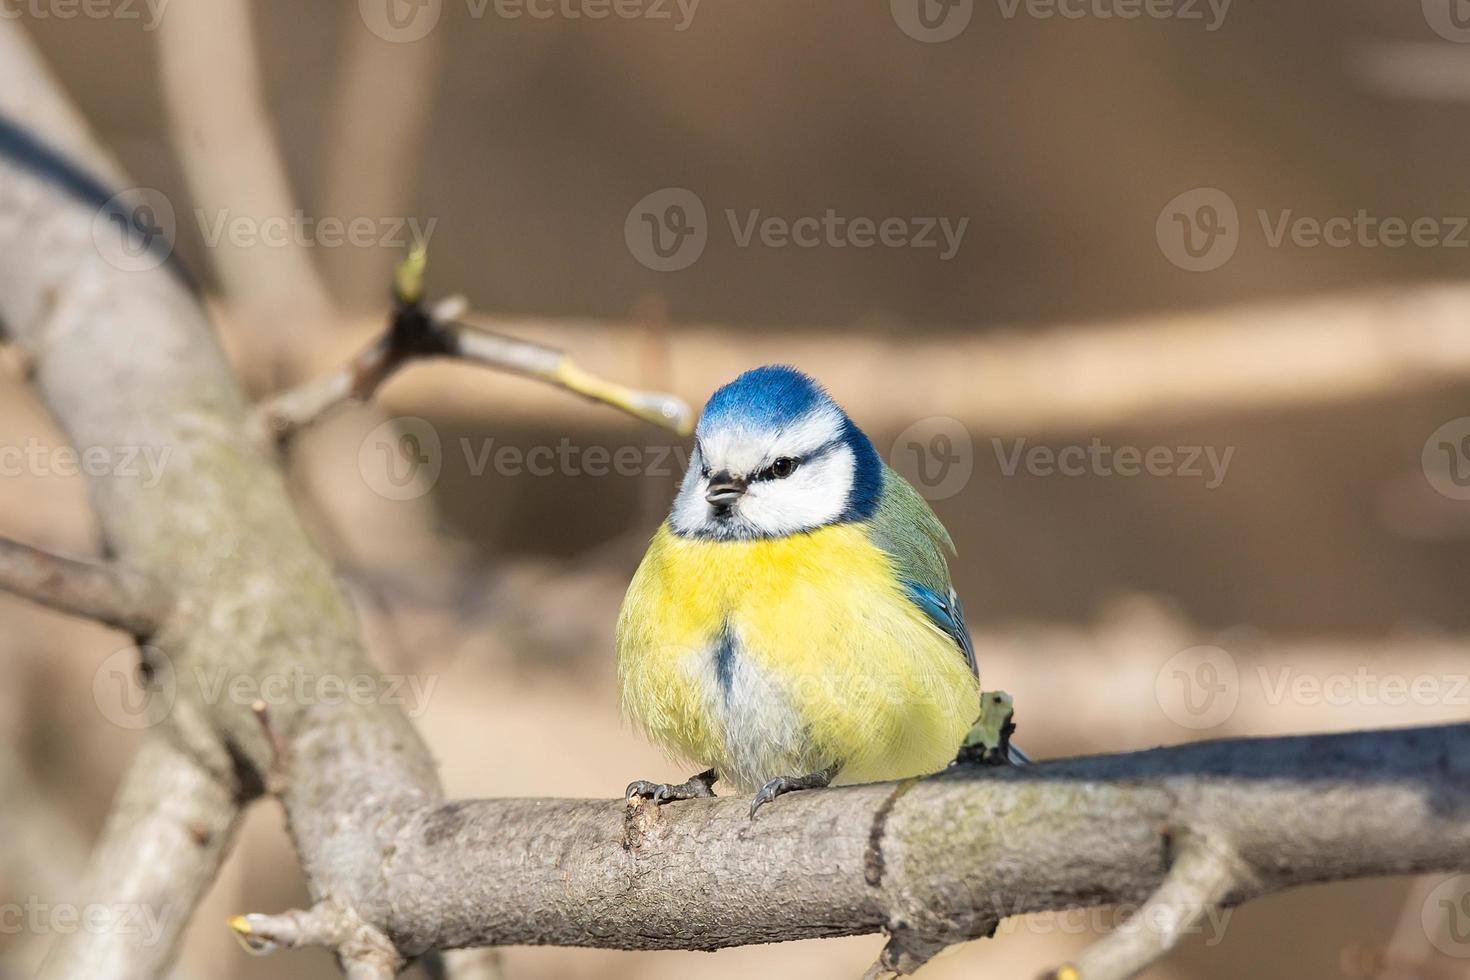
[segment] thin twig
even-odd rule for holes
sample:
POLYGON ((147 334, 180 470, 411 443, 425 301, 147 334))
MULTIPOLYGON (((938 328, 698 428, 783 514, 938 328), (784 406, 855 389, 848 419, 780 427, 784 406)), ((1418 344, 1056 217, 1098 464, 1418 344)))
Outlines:
POLYGON ((346 941, 351 930, 341 910, 323 902, 306 910, 293 910, 273 915, 254 914, 233 916, 227 923, 245 949, 255 955, 263 955, 281 947, 294 948, 305 946, 317 946, 335 949, 346 941))
POLYGON ((693 429, 693 414, 687 403, 672 394, 635 390, 601 378, 582 369, 566 354, 560 350, 477 328, 463 322, 450 322, 444 327, 453 336, 455 355, 470 362, 519 374, 549 383, 593 401, 610 405, 636 417, 686 435, 693 429))
POLYGON ((266 790, 272 795, 278 797, 284 792, 289 762, 289 749, 280 732, 273 726, 268 705, 264 700, 257 700, 250 706, 260 726, 262 733, 270 744, 272 751, 272 765, 266 774, 266 790))
POLYGON ((397 269, 394 312, 386 330, 342 369, 271 398, 257 407, 257 421, 279 446, 287 443, 296 434, 344 405, 368 401, 386 381, 407 364, 427 358, 454 358, 536 379, 620 410, 641 419, 687 435, 693 428, 693 414, 686 402, 670 394, 637 390, 603 379, 580 368, 564 351, 474 327, 461 321, 466 305, 461 297, 451 297, 429 308, 423 301, 422 278, 425 260, 423 249, 416 249, 397 269))
POLYGON ((365 923, 352 912, 331 902, 321 902, 307 910, 293 910, 277 915, 250 914, 233 916, 227 923, 245 949, 255 955, 265 955, 281 947, 321 946, 331 949, 339 955, 348 980, 391 980, 403 965, 403 959, 390 940, 377 929, 365 923))
POLYGON ((143 577, 115 563, 104 564, 66 558, 12 540, 0 538, 0 590, 14 594, 62 612, 87 618, 124 630, 138 637, 147 637, 156 632, 164 617, 167 606, 156 587, 143 577))

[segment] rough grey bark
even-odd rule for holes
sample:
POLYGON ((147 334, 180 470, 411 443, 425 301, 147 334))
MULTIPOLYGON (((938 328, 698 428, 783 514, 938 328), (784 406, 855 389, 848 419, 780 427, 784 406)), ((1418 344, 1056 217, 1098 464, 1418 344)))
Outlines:
MULTIPOLYGON (((242 917, 235 928, 258 945, 318 942, 335 948, 349 977, 387 977, 428 948, 508 942, 695 949, 889 929, 894 936, 880 966, 909 971, 942 945, 988 932, 1002 915, 1110 902, 1232 902, 1299 883, 1470 866, 1470 727, 1215 743, 1130 755, 1059 761, 1023 771, 958 771, 924 780, 797 794, 747 820, 744 800, 693 801, 664 807, 561 800, 443 801, 427 751, 401 712, 373 698, 255 705, 220 696, 202 679, 244 677, 250 690, 276 675, 376 679, 345 594, 303 533, 277 467, 193 294, 167 267, 128 273, 103 261, 95 240, 97 207, 42 172, 0 162, 0 319, 32 360, 41 394, 75 446, 169 448, 172 462, 156 487, 111 475, 90 488, 108 549, 120 566, 161 585, 172 602, 151 643, 152 686, 173 692, 173 708, 150 733, 125 783, 90 868, 86 900, 173 909, 161 941, 145 948, 120 930, 65 939, 45 967, 48 980, 160 977, 192 909, 225 852, 241 805, 267 791, 280 798, 316 906, 302 914, 242 917), (1232 856, 1227 875, 1175 857, 1171 842, 1192 836, 1217 842, 1232 856)), ((104 180, 122 184, 12 22, 0 23, 0 112, 104 180)), ((1136 949, 1087 974, 1104 979, 1140 963, 1136 949)))

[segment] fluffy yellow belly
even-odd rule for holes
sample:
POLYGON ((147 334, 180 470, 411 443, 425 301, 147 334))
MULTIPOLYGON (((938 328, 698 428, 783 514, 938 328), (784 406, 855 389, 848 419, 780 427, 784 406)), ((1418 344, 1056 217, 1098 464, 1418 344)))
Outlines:
POLYGON ((857 526, 836 525, 780 539, 726 542, 682 538, 661 527, 632 582, 618 624, 619 676, 624 710, 652 739, 693 764, 717 769, 723 779, 748 791, 777 776, 803 775, 840 763, 839 782, 861 782, 896 778, 939 770, 950 760, 979 711, 978 685, 953 641, 908 600, 893 575, 887 558, 857 526))

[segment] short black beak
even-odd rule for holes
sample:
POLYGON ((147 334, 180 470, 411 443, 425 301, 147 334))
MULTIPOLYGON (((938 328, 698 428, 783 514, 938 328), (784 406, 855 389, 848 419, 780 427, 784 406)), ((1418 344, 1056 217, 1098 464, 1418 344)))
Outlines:
POLYGON ((733 477, 726 471, 712 475, 705 497, 712 506, 727 507, 731 505, 745 493, 747 488, 747 480, 733 477))

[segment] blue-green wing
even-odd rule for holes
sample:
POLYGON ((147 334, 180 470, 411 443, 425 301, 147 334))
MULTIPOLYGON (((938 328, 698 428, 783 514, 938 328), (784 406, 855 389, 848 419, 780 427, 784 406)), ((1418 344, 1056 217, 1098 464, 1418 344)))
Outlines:
POLYGON ((978 666, 971 638, 964 620, 962 607, 955 591, 951 588, 946 596, 942 596, 915 582, 904 581, 910 599, 938 625, 955 640, 972 671, 978 676, 978 666))
POLYGON ((952 586, 945 553, 954 553, 953 541, 928 504, 901 475, 885 466, 883 489, 878 506, 868 525, 871 539, 892 558, 909 598, 938 626, 951 637, 973 671, 978 672, 976 658, 959 599, 952 586))

